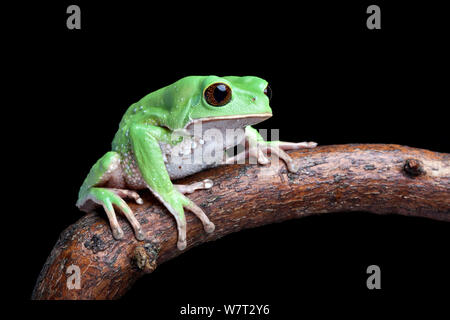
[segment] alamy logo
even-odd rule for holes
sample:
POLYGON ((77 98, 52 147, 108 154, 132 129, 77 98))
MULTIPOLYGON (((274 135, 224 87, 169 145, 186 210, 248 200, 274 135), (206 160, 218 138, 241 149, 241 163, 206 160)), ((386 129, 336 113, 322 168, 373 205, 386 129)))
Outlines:
POLYGON ((67 7, 66 13, 71 15, 67 18, 66 25, 69 30, 77 29, 81 29, 81 11, 79 6, 77 5, 71 5, 67 7))
POLYGON ((369 265, 366 270, 367 274, 371 274, 368 278, 366 282, 367 288, 370 290, 377 289, 381 289, 381 274, 380 267, 376 265, 369 265))
POLYGON ((371 15, 367 18, 366 25, 369 30, 377 29, 381 29, 381 11, 379 6, 375 5, 370 5, 367 9, 366 13, 371 15))
MULTIPOLYGON (((176 142, 173 144, 165 144, 162 148, 163 158, 165 163, 189 165, 197 165, 204 164, 208 165, 239 164, 257 164, 257 159, 253 157, 247 157, 246 152, 242 150, 245 139, 245 128, 227 129, 219 130, 221 129, 203 127, 202 122, 191 126, 189 131, 185 129, 175 130, 171 136, 171 141, 176 142), (243 146, 234 151, 234 146, 243 146)), ((247 142, 249 151, 257 148, 259 142, 255 139, 251 139, 247 142)), ((279 129, 270 129, 270 135, 272 141, 279 139, 279 129)), ((258 132, 263 140, 267 140, 268 133, 267 129, 259 129, 258 132)), ((271 159, 278 160, 278 155, 271 153, 271 159)))
POLYGON ((68 289, 71 290, 76 289, 80 289, 81 287, 81 275, 79 266, 75 265, 72 264, 67 268, 66 273, 68 275, 66 284, 68 289))

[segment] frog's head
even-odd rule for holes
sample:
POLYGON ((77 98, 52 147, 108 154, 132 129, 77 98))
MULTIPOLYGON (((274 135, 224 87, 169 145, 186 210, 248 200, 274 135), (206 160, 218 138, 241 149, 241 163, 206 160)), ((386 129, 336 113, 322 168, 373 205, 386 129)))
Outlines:
POLYGON ((267 81, 257 77, 249 76, 242 77, 232 76, 225 77, 207 76, 200 81, 201 97, 199 103, 192 107, 189 121, 185 124, 185 128, 189 130, 196 124, 201 123, 204 131, 210 127, 231 129, 240 128, 258 123, 267 119, 272 116, 272 111, 269 105, 270 91, 267 81))
POLYGON ((270 91, 267 81, 257 77, 251 76, 238 77, 234 76, 221 77, 213 76, 190 76, 182 79, 173 84, 170 89, 172 93, 184 97, 189 97, 186 102, 182 107, 184 115, 178 119, 177 127, 185 129, 189 131, 193 130, 194 125, 201 123, 203 130, 213 127, 216 128, 228 129, 243 128, 248 125, 252 125, 267 119, 272 116, 272 111, 269 105, 270 91))

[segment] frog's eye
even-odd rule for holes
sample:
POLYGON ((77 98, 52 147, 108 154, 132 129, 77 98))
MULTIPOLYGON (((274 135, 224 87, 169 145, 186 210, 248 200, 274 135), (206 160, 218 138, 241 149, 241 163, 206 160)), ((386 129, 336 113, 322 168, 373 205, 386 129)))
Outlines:
POLYGON ((227 85, 223 83, 215 83, 206 88, 204 92, 205 99, 207 103, 213 106, 222 106, 228 103, 231 99, 232 94, 231 93, 231 88, 227 85))
POLYGON ((272 91, 269 85, 268 84, 264 90, 264 93, 269 99, 270 100, 272 96, 272 91))

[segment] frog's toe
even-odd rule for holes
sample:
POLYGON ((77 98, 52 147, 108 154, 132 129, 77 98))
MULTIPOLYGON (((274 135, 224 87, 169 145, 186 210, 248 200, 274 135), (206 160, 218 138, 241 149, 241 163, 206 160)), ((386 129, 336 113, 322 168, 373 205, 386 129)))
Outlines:
POLYGON ((287 167, 289 172, 294 173, 298 172, 299 168, 299 164, 296 162, 292 160, 288 165, 287 163, 287 167))
POLYGON ((203 185, 204 190, 205 189, 209 189, 212 188, 213 184, 213 181, 210 179, 206 179, 202 181, 203 185))
POLYGON ((183 240, 178 240, 177 244, 177 248, 181 251, 185 249, 187 245, 187 243, 185 239, 183 240))
POLYGON ((211 188, 213 185, 213 181, 210 179, 206 179, 204 180, 199 182, 195 182, 191 184, 185 185, 181 185, 175 184, 174 186, 180 193, 185 194, 189 194, 195 192, 196 190, 207 189, 211 188))
POLYGON ((143 204, 143 200, 142 199, 137 192, 131 190, 112 188, 108 189, 110 190, 120 197, 123 198, 130 198, 134 200, 138 204, 143 204))
POLYGON ((109 188, 93 188, 90 192, 90 198, 95 202, 103 206, 109 220, 113 235, 115 239, 121 239, 124 237, 124 233, 117 220, 116 214, 114 206, 122 212, 132 226, 136 237, 139 240, 143 240, 145 237, 140 224, 136 218, 133 212, 125 201, 121 197, 127 196, 140 199, 140 198, 136 192, 126 190, 109 188))
POLYGON ((114 200, 114 204, 120 208, 122 212, 125 216, 132 226, 135 234, 136 239, 140 240, 140 241, 144 240, 145 236, 142 230, 142 228, 140 224, 136 218, 133 212, 125 202, 123 199, 119 198, 115 199, 114 200))
POLYGON ((193 213, 199 218, 203 225, 205 232, 210 233, 214 231, 215 227, 215 225, 210 221, 208 217, 202 209, 193 202, 189 200, 185 203, 184 207, 191 211, 193 213))
POLYGON ((116 228, 112 229, 113 237, 117 240, 121 240, 124 236, 123 230, 119 227, 120 228, 116 228))
POLYGON ((145 235, 142 230, 140 230, 136 232, 135 235, 137 239, 137 240, 142 241, 145 239, 145 235))
POLYGON ((259 164, 264 165, 265 165, 270 163, 270 160, 265 156, 263 151, 259 148, 258 148, 255 154, 256 157, 259 164))
POLYGON ((187 245, 186 236, 186 223, 185 218, 181 218, 183 219, 177 219, 178 239, 177 243, 177 247, 179 250, 183 250, 185 249, 187 245))
POLYGON ((294 160, 290 157, 288 158, 290 159, 283 159, 286 164, 286 166, 289 172, 294 173, 296 173, 299 169, 299 164, 294 160))
POLYGON ((109 199, 105 199, 102 204, 103 207, 106 213, 109 220, 113 236, 116 240, 118 240, 122 239, 124 235, 123 231, 118 223, 117 219, 116 214, 113 207, 111 201, 110 203, 109 199))
POLYGON ((209 223, 208 223, 204 225, 204 229, 206 233, 210 233, 214 232, 215 228, 215 225, 211 222, 209 223))
POLYGON ((275 157, 280 159, 284 161, 287 167, 288 171, 294 173, 298 171, 299 170, 299 166, 294 159, 293 159, 284 151, 278 146, 272 146, 268 145, 264 148, 266 152, 270 151, 272 158, 275 157))
POLYGON ((275 142, 275 145, 281 149, 284 150, 295 150, 307 148, 315 148, 318 144, 315 142, 300 142, 294 143, 296 142, 291 142, 277 141, 279 142, 275 142))

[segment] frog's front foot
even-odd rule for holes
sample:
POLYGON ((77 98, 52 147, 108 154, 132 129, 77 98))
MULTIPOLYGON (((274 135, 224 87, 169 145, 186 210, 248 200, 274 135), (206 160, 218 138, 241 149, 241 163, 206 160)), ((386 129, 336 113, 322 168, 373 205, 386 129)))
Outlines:
POLYGON ((103 207, 107 215, 112 231, 114 238, 118 240, 123 238, 124 233, 118 222, 114 208, 114 206, 122 211, 125 216, 132 226, 134 230, 135 235, 138 240, 144 240, 145 236, 140 225, 129 206, 127 204, 122 198, 132 198, 139 204, 144 203, 138 193, 130 190, 111 188, 103 188, 93 187, 87 190, 86 195, 78 200, 77 205, 81 210, 86 211, 90 210, 89 202, 93 202, 103 207))
POLYGON ((284 150, 294 150, 306 148, 313 148, 317 146, 317 142, 302 142, 296 143, 279 141, 269 142, 263 142, 257 142, 258 154, 258 163, 264 164, 269 162, 268 158, 263 159, 263 162, 261 162, 260 156, 265 154, 270 153, 276 157, 282 159, 286 164, 288 171, 294 173, 298 171, 299 169, 298 163, 291 158, 284 150))
POLYGON ((267 156, 269 153, 274 157, 281 159, 285 162, 288 170, 294 173, 298 171, 299 167, 295 160, 286 153, 285 150, 293 150, 307 148, 313 148, 317 146, 317 142, 301 142, 297 143, 278 141, 250 141, 252 140, 246 142, 246 151, 239 154, 226 160, 226 164, 232 164, 240 161, 244 158, 255 158, 258 164, 266 165, 271 162, 267 156))

